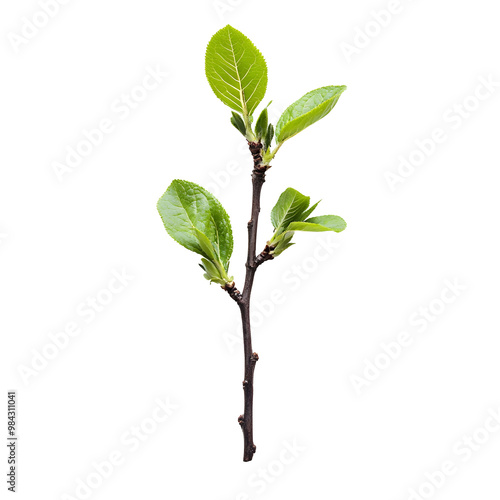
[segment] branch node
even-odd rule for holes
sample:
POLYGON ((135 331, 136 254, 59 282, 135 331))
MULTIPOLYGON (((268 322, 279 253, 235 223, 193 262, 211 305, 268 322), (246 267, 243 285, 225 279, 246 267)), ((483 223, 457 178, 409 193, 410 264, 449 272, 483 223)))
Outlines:
POLYGON ((243 427, 244 423, 244 415, 240 415, 238 418, 238 424, 243 427))
POLYGON ((249 148, 253 158, 254 164, 255 165, 259 165, 262 161, 262 143, 260 142, 248 142, 249 148))
POLYGON ((252 172, 252 176, 258 177, 262 179, 262 182, 264 182, 265 174, 268 168, 269 167, 261 164, 256 164, 258 165, 255 165, 253 170, 252 172))
POLYGON ((251 356, 251 362, 252 360, 255 364, 259 359, 259 357, 257 353, 255 352, 253 352, 251 356))
POLYGON ((272 249, 269 245, 266 245, 264 249, 260 254, 256 256, 255 261, 255 266, 257 267, 266 261, 274 259, 274 256, 270 253, 272 249))
POLYGON ((221 286, 222 289, 228 292, 229 296, 239 304, 241 303, 242 299, 242 295, 236 287, 234 282, 230 282, 232 283, 227 283, 223 286, 221 286))

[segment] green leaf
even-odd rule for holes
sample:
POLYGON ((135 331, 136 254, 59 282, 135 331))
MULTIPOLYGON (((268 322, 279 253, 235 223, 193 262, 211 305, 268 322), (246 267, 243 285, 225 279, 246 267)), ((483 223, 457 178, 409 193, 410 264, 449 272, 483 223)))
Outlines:
POLYGON ((217 267, 210 261, 204 258, 202 258, 202 264, 200 264, 200 267, 205 270, 205 272, 211 276, 217 276, 219 273, 217 267))
POLYGON ((281 195, 271 214, 271 217, 275 231, 272 237, 268 242, 273 256, 277 256, 292 245, 291 241, 295 231, 308 231, 312 232, 327 231, 331 231, 340 232, 345 229, 346 225, 345 221, 340 217, 332 215, 321 216, 308 218, 318 205, 319 201, 309 208, 310 198, 303 195, 297 191, 291 188, 287 188, 281 195))
POLYGON ((202 255, 206 256, 209 260, 216 261, 218 258, 216 252, 212 243, 205 234, 198 229, 197 228, 193 228, 194 233, 202 251, 202 255))
POLYGON ((229 262, 233 248, 232 230, 229 218, 222 206, 214 196, 199 185, 184 180, 174 180, 159 201, 157 207, 166 229, 171 237, 186 248, 201 255, 209 260, 219 261, 227 272, 229 262))
POLYGON ((314 232, 329 231, 342 232, 346 227, 346 222, 341 217, 333 215, 327 215, 310 218, 303 222, 293 222, 286 227, 286 232, 295 231, 312 231, 314 232))
POLYGON ((277 142, 281 143, 297 134, 312 124, 316 122, 325 116, 332 110, 346 86, 327 86, 312 91, 308 93, 287 108, 281 116, 276 126, 276 132, 277 142))
POLYGON ((228 278, 226 274, 219 269, 213 262, 206 259, 202 257, 202 264, 199 265, 205 272, 204 276, 207 280, 223 285, 229 281, 232 281, 232 278, 228 278))
POLYGON ((303 221, 308 218, 315 209, 319 204, 321 200, 315 204, 310 207, 302 214, 301 219, 303 221))
POLYGON ((237 113, 233 111, 232 112, 231 122, 236 129, 242 134, 245 136, 246 134, 246 128, 243 119, 240 114, 237 113))
POLYGON ((206 75, 211 88, 219 99, 230 108, 243 114, 244 117, 252 114, 265 95, 267 84, 267 66, 261 53, 249 39, 239 31, 228 25, 213 35, 207 47, 205 62, 206 75))
POLYGON ((285 250, 291 246, 295 244, 296 243, 291 243, 291 239, 292 239, 294 232, 289 232, 291 233, 284 234, 283 236, 273 248, 270 253, 275 257, 279 255, 285 250))
POLYGON ((271 146, 272 140, 274 136, 274 128, 272 124, 269 124, 268 127, 264 142, 265 146, 265 150, 271 146))
POLYGON ((287 188, 280 196, 276 204, 271 211, 271 220, 275 229, 275 235, 279 234, 293 221, 300 220, 302 214, 308 207, 310 202, 310 198, 303 195, 294 189, 292 188, 287 188))
POLYGON ((255 127, 255 133, 258 141, 259 141, 266 135, 268 126, 268 113, 267 108, 268 107, 264 108, 259 117, 257 120, 255 127))

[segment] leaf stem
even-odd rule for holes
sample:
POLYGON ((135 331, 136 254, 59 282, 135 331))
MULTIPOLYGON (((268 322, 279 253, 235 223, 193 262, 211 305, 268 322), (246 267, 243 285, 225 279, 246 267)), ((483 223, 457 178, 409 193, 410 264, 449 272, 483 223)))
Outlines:
POLYGON ((282 145, 283 145, 284 141, 279 143, 278 143, 274 150, 268 154, 265 154, 264 157, 264 164, 269 167, 270 167, 270 162, 272 161, 282 145))
POLYGON ((251 143, 256 140, 256 137, 252 129, 249 116, 247 112, 246 111, 246 106, 243 113, 244 122, 246 131, 245 137, 249 143, 251 143))

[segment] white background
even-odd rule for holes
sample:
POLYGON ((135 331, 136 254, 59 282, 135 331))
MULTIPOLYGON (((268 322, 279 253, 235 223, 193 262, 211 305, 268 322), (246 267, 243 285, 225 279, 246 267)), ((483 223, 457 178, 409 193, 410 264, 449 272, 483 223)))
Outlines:
MULTIPOLYGON (((6 390, 18 390, 19 499, 83 498, 76 485, 91 478, 91 498, 261 499, 278 498, 408 499, 413 488, 422 497, 458 500, 499 498, 500 431, 488 415, 500 409, 498 348, 499 258, 498 213, 500 87, 495 82, 488 93, 480 79, 500 82, 498 12, 494 2, 415 1, 299 2, 234 0, 186 2, 69 0, 46 24, 19 43, 24 25, 41 11, 37 1, 21 0, 1 4, 1 81, 0 276, 2 377, 0 421, 6 426, 6 390), (289 185, 322 202, 317 214, 332 213, 345 217, 348 230, 336 236, 297 235, 297 245, 259 269, 254 290, 254 348, 260 355, 255 378, 255 461, 242 463, 242 435, 236 420, 244 405, 241 384, 243 365, 237 306, 216 286, 209 286, 197 265, 199 259, 169 238, 156 211, 156 201, 175 177, 210 187, 231 215, 236 241, 231 270, 239 286, 243 282, 246 228, 249 215, 251 158, 240 135, 229 125, 229 111, 213 94, 204 76, 204 53, 209 37, 228 22, 248 35, 265 55, 269 69, 268 99, 274 122, 284 108, 311 89, 330 84, 348 86, 331 115, 282 146, 263 189, 259 247, 272 235, 269 213, 280 193, 289 185), (54 166, 106 117, 114 127, 78 166, 58 179, 54 166), (24 378, 21 374, 43 350, 52 354, 50 334, 61 332, 72 321, 82 330, 42 368, 24 378), (105 290, 115 271, 133 277, 90 322, 88 297, 111 298, 105 290), (124 459, 99 486, 92 462, 104 462, 117 451, 124 459), (153 422, 157 398, 168 398, 178 408, 160 425, 153 422), (141 424, 150 432, 135 452, 121 437, 141 424), (149 68, 168 73, 154 90, 137 91, 149 68), (424 483, 447 460, 455 467, 439 489, 424 483), (397 175, 402 156, 419 164, 391 189, 387 172, 397 175), (132 92, 142 99, 130 113, 116 102, 132 92), (399 349, 391 343, 405 331, 409 344, 399 349), (424 141, 430 154, 421 156, 414 141, 424 141), (389 360, 380 344, 391 344, 395 353, 389 360), (441 144, 430 144, 435 129, 441 129, 441 144)), ((6 448, 2 445, 1 470, 6 472, 6 448)))

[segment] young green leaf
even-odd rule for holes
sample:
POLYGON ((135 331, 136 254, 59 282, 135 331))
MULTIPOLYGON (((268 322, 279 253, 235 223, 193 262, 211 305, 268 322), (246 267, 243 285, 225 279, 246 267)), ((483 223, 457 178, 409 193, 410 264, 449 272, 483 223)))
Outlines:
POLYGON ((310 198, 303 195, 297 191, 291 188, 287 188, 280 196, 279 200, 272 210, 271 217, 275 231, 272 237, 268 242, 273 256, 277 256, 292 245, 291 241, 295 231, 332 231, 339 232, 345 229, 346 225, 345 221, 341 217, 330 215, 314 217, 308 218, 320 202, 315 203, 313 206, 309 207, 310 198))
POLYGON ((271 247, 271 254, 276 257, 292 245, 291 240, 295 232, 295 231, 316 232, 332 231, 339 232, 343 231, 347 225, 341 217, 330 215, 307 219, 307 221, 299 221, 291 222, 281 234, 275 233, 272 238, 268 243, 271 247))
POLYGON ((271 147, 271 145, 274 135, 274 128, 272 124, 269 124, 268 127, 264 141, 264 151, 268 151, 266 150, 271 147))
POLYGON ((208 260, 204 258, 201 259, 202 263, 200 266, 206 273, 209 277, 206 279, 212 279, 213 276, 218 276, 218 271, 217 267, 213 264, 213 262, 208 260))
POLYGON ((294 233, 290 232, 283 235, 283 236, 276 244, 271 251, 272 255, 275 257, 279 255, 285 250, 291 246, 295 244, 296 243, 291 243, 291 239, 292 239, 294 233))
POLYGON ((257 138, 258 142, 259 141, 266 135, 268 126, 268 113, 267 108, 268 107, 264 108, 259 117, 257 120, 255 127, 255 134, 257 138))
POLYGON ((295 231, 311 231, 315 232, 326 231, 342 232, 346 227, 346 222, 341 217, 333 215, 326 215, 310 218, 303 222, 293 222, 286 227, 286 232, 295 231))
POLYGON ((246 128, 243 119, 240 114, 236 113, 237 112, 232 111, 231 122, 236 129, 243 135, 245 136, 246 134, 246 128))
POLYGON ((224 270, 219 269, 213 262, 206 259, 202 257, 202 264, 200 266, 205 272, 204 276, 207 280, 223 285, 228 282, 232 281, 232 278, 228 278, 224 270))
POLYGON ((310 198, 301 194, 293 188, 287 188, 280 196, 276 204, 271 211, 271 220, 275 229, 275 235, 279 234, 293 221, 301 220, 301 216, 308 207, 310 202, 310 198))
POLYGON ((267 86, 267 66, 261 53, 249 39, 239 31, 228 25, 213 35, 207 47, 205 62, 206 75, 209 83, 216 96, 225 104, 235 111, 242 113, 244 117, 251 116, 257 106, 264 97, 267 86))
POLYGON ((198 229, 197 228, 193 228, 194 233, 197 240, 203 253, 202 254, 212 261, 216 261, 218 258, 216 251, 212 243, 205 234, 198 229))
POLYGON ((202 187, 190 182, 181 180, 174 180, 158 202, 158 210, 168 233, 175 240, 186 248, 201 255, 209 260, 220 261, 226 272, 233 249, 233 241, 231 225, 227 214, 217 199, 202 187))
POLYGON ((321 200, 319 201, 307 209, 301 216, 301 220, 303 221, 307 219, 319 204, 321 200))
POLYGON ((344 86, 327 86, 312 91, 308 93, 287 108, 281 116, 276 126, 276 132, 277 142, 281 143, 297 134, 312 124, 316 122, 328 114, 334 107, 342 93, 347 88, 344 86))

